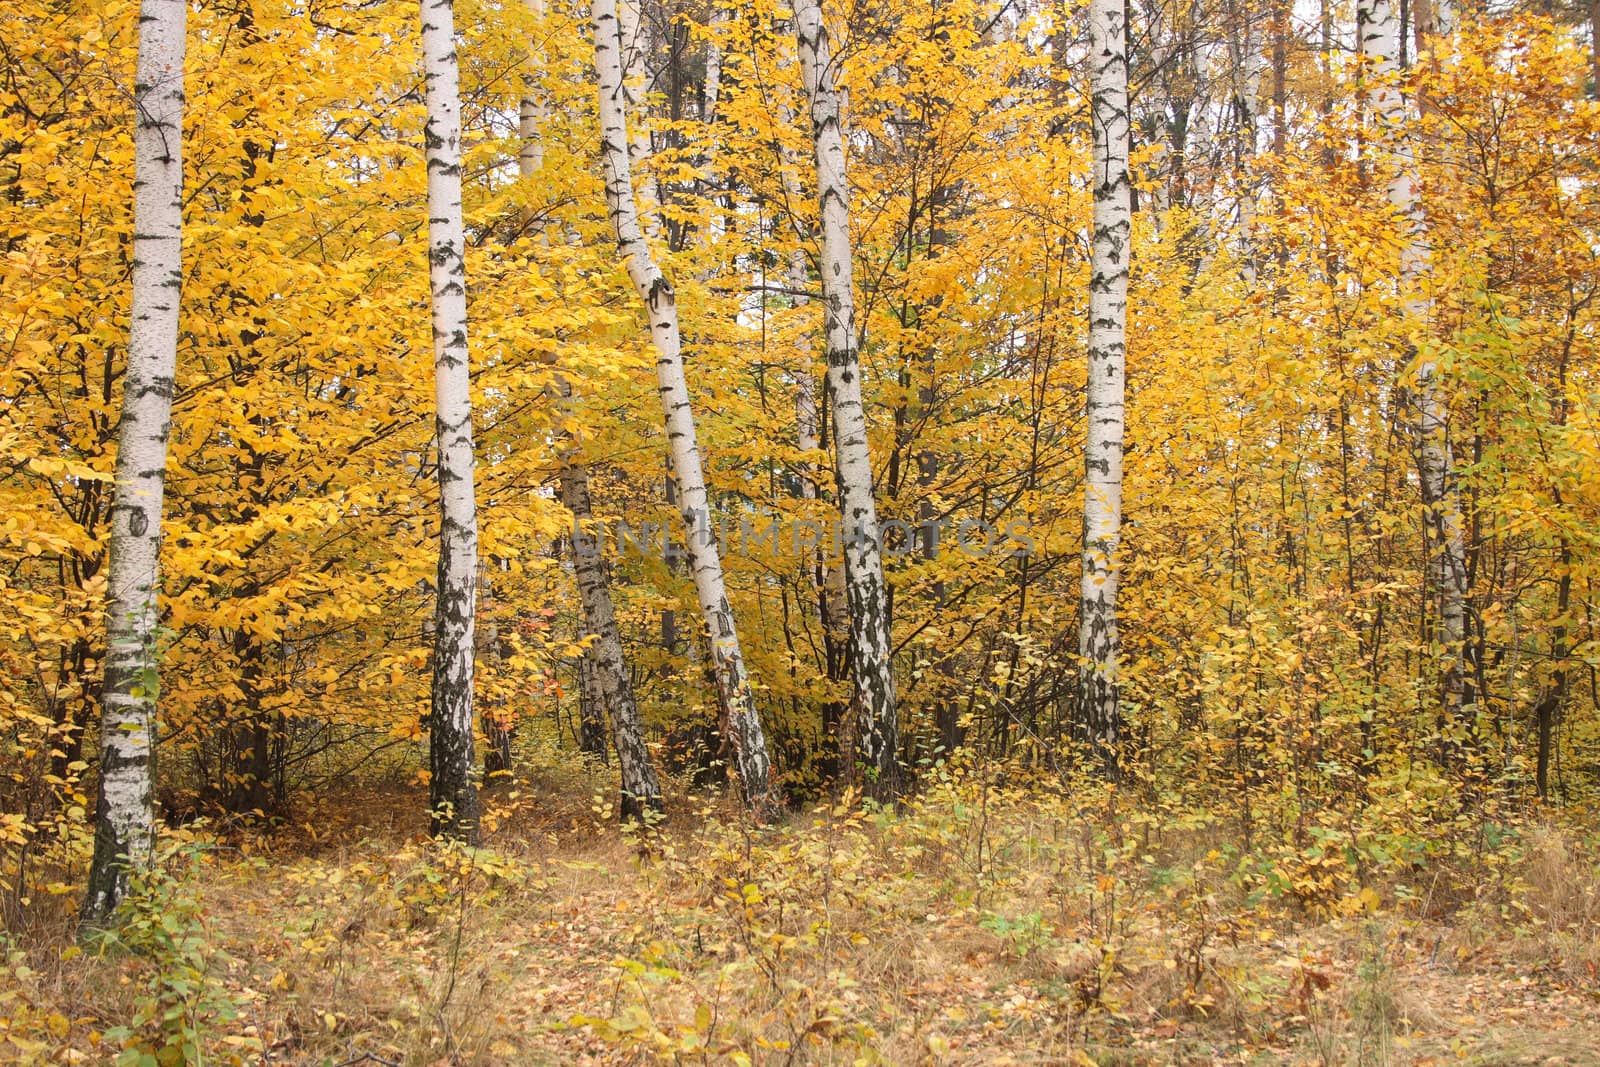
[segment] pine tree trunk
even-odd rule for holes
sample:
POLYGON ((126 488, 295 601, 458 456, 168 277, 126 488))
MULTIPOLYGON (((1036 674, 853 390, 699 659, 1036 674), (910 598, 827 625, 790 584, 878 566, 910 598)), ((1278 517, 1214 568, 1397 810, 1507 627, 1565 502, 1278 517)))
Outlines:
POLYGON ((181 286, 182 134, 187 4, 182 0, 141 0, 135 95, 135 159, 132 306, 110 540, 107 597, 107 646, 100 741, 100 771, 94 849, 81 916, 85 927, 105 926, 127 892, 129 873, 147 868, 153 852, 152 759, 159 677, 157 637, 160 548, 166 457, 175 380, 181 286))
POLYGON ((795 6, 795 25, 803 78, 809 96, 821 211, 821 277, 825 308, 828 392, 832 403, 836 467, 849 612, 857 757, 867 774, 866 791, 879 798, 897 796, 903 784, 898 758, 899 736, 887 591, 873 490, 871 459, 862 390, 854 301, 848 189, 841 108, 833 76, 834 57, 818 0, 800 0, 795 6))
POLYGON ((1089 302, 1088 372, 1086 392, 1085 499, 1079 640, 1082 730, 1105 774, 1115 781, 1120 775, 1119 645, 1117 599, 1122 492, 1126 324, 1131 242, 1127 41, 1123 0, 1093 0, 1089 11, 1092 90, 1094 224, 1089 302))
POLYGON ((662 803, 658 781, 644 741, 642 722, 608 588, 606 565, 591 528, 592 514, 586 466, 564 458, 560 474, 561 499, 574 518, 572 541, 576 574, 586 627, 596 636, 585 657, 591 658, 598 699, 609 717, 622 780, 620 811, 622 820, 641 819, 646 810, 661 811, 662 803))
POLYGON ((675 291, 654 260, 641 228, 628 155, 628 133, 623 83, 622 39, 616 14, 616 0, 594 0, 592 16, 600 101, 601 147, 609 212, 628 273, 646 309, 657 354, 657 378, 677 483, 679 508, 685 526, 687 551, 701 609, 708 631, 713 673, 747 807, 761 819, 773 808, 768 751, 726 593, 719 552, 709 532, 709 505, 682 359, 675 291))
POLYGON ((429 714, 432 830, 436 835, 477 842, 479 803, 474 776, 474 635, 478 552, 474 484, 474 465, 460 169, 460 97, 451 0, 423 0, 422 38, 427 110, 425 141, 428 178, 429 258, 435 364, 440 532, 431 710, 429 714))
MULTIPOLYGON (((1448 411, 1440 394, 1438 363, 1428 349, 1417 363, 1416 399, 1418 404, 1417 449, 1428 552, 1427 581, 1438 611, 1439 638, 1446 652, 1441 674, 1440 757, 1450 763, 1460 763, 1461 745, 1476 728, 1469 705, 1465 656, 1467 577, 1462 515, 1447 438, 1448 411)), ((1433 307, 1426 290, 1431 258, 1413 148, 1405 129, 1406 103, 1393 81, 1400 68, 1402 23, 1390 0, 1362 0, 1357 11, 1358 42, 1370 83, 1365 98, 1378 132, 1378 141, 1393 154, 1386 185, 1388 199, 1398 218, 1407 244, 1401 251, 1399 287, 1406 316, 1418 330, 1427 328, 1433 307)), ((1443 31, 1449 26, 1446 6, 1434 8, 1434 26, 1443 31)))

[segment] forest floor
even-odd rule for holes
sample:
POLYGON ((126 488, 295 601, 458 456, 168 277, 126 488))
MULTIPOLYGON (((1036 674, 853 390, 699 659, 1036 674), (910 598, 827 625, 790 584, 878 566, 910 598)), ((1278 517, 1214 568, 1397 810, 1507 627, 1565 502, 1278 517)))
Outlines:
POLYGON ((52 1063, 247 1063, 340 1065, 720 1063, 733 1064, 1600 1064, 1600 876, 1591 842, 1554 822, 1480 828, 1453 847, 1370 871, 1370 855, 1401 847, 1358 840, 1240 849, 1207 819, 1079 807, 1034 793, 952 783, 893 814, 839 804, 753 831, 724 806, 678 795, 676 813, 647 840, 617 829, 589 779, 554 771, 490 795, 484 849, 436 848, 420 834, 419 790, 377 790, 304 801, 293 823, 266 837, 240 833, 180 834, 123 947, 74 949, 64 885, 58 917, 41 905, 30 928, 10 934, 0 984, 0 1061, 52 1063))

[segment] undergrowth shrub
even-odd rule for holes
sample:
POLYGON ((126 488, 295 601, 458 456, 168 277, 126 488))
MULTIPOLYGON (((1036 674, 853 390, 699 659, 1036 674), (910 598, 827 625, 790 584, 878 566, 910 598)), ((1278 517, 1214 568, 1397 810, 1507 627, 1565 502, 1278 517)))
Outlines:
POLYGON ((117 1067, 175 1067, 206 1062, 211 1044, 221 1046, 222 1062, 242 1063, 244 1052, 261 1051, 259 1040, 245 1036, 215 1033, 238 1018, 238 1006, 225 987, 220 970, 228 960, 207 929, 199 888, 204 844, 188 834, 163 848, 156 864, 149 871, 134 876, 115 925, 93 936, 92 944, 105 957, 128 955, 139 960, 145 973, 143 992, 135 1000, 133 1014, 125 1023, 105 1030, 103 1041, 119 1049, 117 1067))

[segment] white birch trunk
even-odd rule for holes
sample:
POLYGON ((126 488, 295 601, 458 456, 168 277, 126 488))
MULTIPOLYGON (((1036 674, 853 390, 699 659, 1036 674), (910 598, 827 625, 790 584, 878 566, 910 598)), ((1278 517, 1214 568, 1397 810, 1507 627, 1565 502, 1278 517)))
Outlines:
POLYGON ((687 552, 708 637, 716 686, 746 805, 760 818, 773 809, 767 748, 726 593, 719 551, 709 532, 709 505, 682 359, 675 290, 654 259, 642 229, 631 173, 623 71, 623 38, 618 23, 615 0, 595 0, 591 7, 600 101, 601 148, 608 208, 628 274, 646 309, 652 339, 657 350, 657 376, 678 492, 678 504, 685 527, 687 552))
POLYGON ((617 30, 621 43, 622 81, 625 113, 633 117, 627 128, 627 146, 630 170, 643 231, 648 241, 655 241, 659 235, 660 193, 656 179, 649 166, 653 153, 653 141, 646 115, 645 103, 652 81, 648 63, 655 53, 653 28, 643 8, 644 0, 616 0, 617 30))
MULTIPOLYGON (((1467 684, 1465 653, 1467 584, 1462 515, 1448 446, 1446 406, 1440 396, 1439 368, 1428 347, 1417 364, 1416 392, 1419 414, 1416 432, 1421 489, 1426 510, 1425 533, 1428 543, 1428 582, 1437 607, 1440 637, 1447 653, 1441 680, 1441 729, 1445 751, 1455 748, 1460 731, 1472 729, 1463 706, 1467 684)), ((1357 13, 1359 44, 1370 83, 1365 96, 1382 145, 1393 154, 1385 190, 1407 240, 1400 257, 1399 287, 1411 329, 1427 330, 1433 305, 1426 289, 1431 257, 1413 147, 1407 134, 1405 100, 1393 80, 1399 70, 1401 22, 1391 0, 1361 0, 1357 13)))
POLYGON ((701 119, 708 126, 716 121, 720 90, 722 57, 720 29, 724 16, 723 8, 718 4, 713 4, 708 21, 709 27, 701 119))
POLYGON ((821 279, 824 298, 828 389, 832 403, 836 468, 849 608, 857 756, 868 776, 867 790, 878 797, 896 796, 902 787, 898 756, 899 737, 887 597, 875 504, 854 307, 848 188, 840 97, 834 85, 832 48, 818 0, 800 0, 793 7, 802 76, 809 96, 821 216, 821 279))
MULTIPOLYGON (((585 529, 593 519, 587 467, 574 461, 570 435, 563 431, 558 451, 561 498, 575 519, 572 537, 575 574, 586 631, 595 635, 595 644, 584 657, 581 669, 581 743, 585 751, 595 748, 604 756, 604 733, 595 736, 589 719, 595 710, 609 721, 621 771, 621 819, 641 819, 646 810, 663 810, 659 783, 644 742, 643 726, 624 653, 604 563, 596 538, 585 529)), ((519 133, 523 144, 519 156, 519 176, 527 181, 535 177, 543 165, 542 132, 549 113, 534 89, 537 80, 530 71, 519 115, 519 133), (538 148, 530 152, 530 142, 538 148)), ((570 404, 571 385, 558 375, 554 390, 559 403, 570 404)), ((527 0, 537 18, 544 14, 543 0, 527 0)))
POLYGON ((152 746, 158 691, 157 632, 160 548, 166 456, 175 379, 181 291, 182 137, 187 0, 141 0, 135 92, 135 154, 132 304, 109 551, 107 599, 107 643, 100 743, 100 772, 94 850, 81 917, 86 928, 106 925, 126 893, 129 873, 148 867, 153 851, 152 746))
MULTIPOLYGON (((548 121, 548 108, 537 76, 542 66, 542 57, 537 50, 530 49, 522 79, 522 94, 519 101, 519 138, 518 171, 522 179, 529 180, 543 169, 544 161, 543 131, 548 121)), ((542 26, 545 10, 544 0, 526 0, 526 7, 537 23, 542 26)))
POLYGON ((1117 600, 1122 492, 1126 325, 1131 235, 1127 43, 1123 0, 1093 0, 1089 9, 1093 142, 1093 237, 1089 307, 1088 370, 1086 392, 1085 498, 1079 643, 1082 688, 1081 729, 1108 777, 1120 776, 1119 646, 1117 600))
POLYGON ((453 0, 422 0, 422 41, 427 113, 424 131, 428 181, 429 263, 435 364, 440 532, 430 736, 432 830, 437 834, 476 842, 478 834, 478 797, 474 775, 474 643, 477 554, 473 443, 460 168, 461 129, 459 83, 453 24, 453 0))
MULTIPOLYGON (((832 683, 842 679, 847 659, 849 636, 847 593, 843 569, 832 562, 822 550, 813 553, 811 570, 823 633, 823 652, 828 681, 832 683)), ((802 451, 813 452, 821 448, 816 378, 805 357, 797 375, 796 411, 797 445, 802 451)), ((831 775, 837 774, 839 764, 851 757, 849 738, 852 733, 841 720, 844 708, 830 697, 823 709, 822 721, 824 742, 832 747, 824 765, 831 775)), ((805 254, 796 248, 791 254, 787 282, 796 306, 803 306, 809 299, 804 295, 808 282, 805 254)), ((803 463, 799 470, 802 499, 815 500, 823 497, 816 470, 808 463, 803 463)))

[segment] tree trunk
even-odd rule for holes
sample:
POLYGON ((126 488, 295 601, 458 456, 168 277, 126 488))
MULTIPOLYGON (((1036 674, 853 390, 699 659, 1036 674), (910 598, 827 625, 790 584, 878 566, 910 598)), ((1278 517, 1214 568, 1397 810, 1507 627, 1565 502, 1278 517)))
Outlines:
MULTIPOLYGON (((595 537, 584 527, 593 521, 587 467, 574 461, 569 435, 563 432, 564 444, 558 448, 562 500, 574 517, 572 536, 575 572, 586 629, 597 636, 580 663, 579 706, 579 750, 605 760, 607 753, 605 731, 608 713, 622 774, 621 819, 640 819, 646 809, 661 811, 661 793, 644 741, 642 723, 624 655, 604 563, 595 537)), ((520 133, 525 148, 519 155, 519 175, 527 181, 542 167, 542 151, 528 152, 527 143, 539 141, 546 113, 542 103, 525 98, 520 113, 520 133)), ((558 378, 554 389, 561 404, 570 402, 571 388, 564 378, 558 378)), ((529 0, 536 14, 543 15, 543 0, 529 0)), ((524 93, 532 93, 531 79, 524 93)))
POLYGON ((810 100, 821 215, 821 276, 825 309, 828 390, 832 405, 836 468, 850 625, 856 752, 867 776, 866 791, 879 798, 895 797, 903 787, 898 757, 899 738, 888 600, 873 490, 871 459, 862 390, 854 301, 848 189, 840 100, 834 84, 832 48, 818 0, 801 0, 795 6, 795 25, 803 77, 810 100))
POLYGON ((85 927, 105 926, 127 891, 129 872, 147 868, 153 854, 152 747, 159 684, 158 625, 159 559, 166 457, 175 380, 181 286, 182 132, 187 4, 182 0, 141 0, 135 93, 135 159, 132 306, 110 541, 107 595, 107 645, 100 742, 100 771, 94 849, 81 916, 85 927))
MULTIPOLYGON (((836 690, 847 677, 849 631, 845 584, 840 569, 828 560, 824 551, 816 549, 809 563, 822 627, 824 671, 831 690, 836 690)), ((799 370, 796 399, 797 445, 803 451, 811 452, 821 448, 815 377, 807 365, 799 370)), ((842 733, 845 704, 830 696, 821 709, 822 734, 825 751, 820 760, 820 770, 824 778, 831 780, 838 778, 842 760, 849 756, 842 733)), ((823 496, 810 463, 800 468, 799 490, 803 499, 817 499, 823 496)), ((798 294, 807 282, 803 254, 796 252, 790 268, 790 289, 798 294)))
MULTIPOLYGON (((480 721, 485 740, 484 767, 484 782, 492 784, 498 780, 509 780, 514 776, 512 748, 514 726, 503 697, 497 693, 494 697, 481 701, 480 721)), ((494 591, 494 560, 492 556, 480 573, 479 602, 486 623, 483 639, 484 661, 490 675, 497 675, 502 666, 501 641, 498 624, 495 620, 494 591)))
MULTIPOLYGON (((522 90, 519 100, 518 123, 519 140, 518 163, 519 176, 526 182, 543 169, 545 151, 543 140, 543 133, 548 117, 548 108, 538 78, 538 73, 543 64, 543 55, 536 49, 530 49, 522 79, 522 90)), ((545 14, 544 0, 525 0, 527 9, 537 24, 536 33, 542 27, 545 14)), ((542 221, 528 210, 523 217, 523 225, 542 230, 542 221)))
POLYGON ((1549 774, 1553 755, 1556 730, 1566 701, 1569 685, 1567 613, 1570 608, 1572 555, 1570 547, 1564 542, 1560 554, 1561 573, 1558 582, 1557 619, 1551 638, 1551 661, 1554 666, 1547 688, 1535 706, 1536 748, 1535 787, 1540 799, 1548 802, 1551 798, 1549 774))
POLYGON ((429 257, 435 364, 440 531, 430 731, 432 833, 476 843, 479 809, 475 772, 473 699, 475 610, 478 553, 474 485, 474 455, 470 387, 460 169, 460 98, 451 0, 423 0, 422 39, 427 111, 425 142, 428 179, 429 257))
MULTIPOLYGON (((1446 654, 1441 674, 1440 751, 1444 762, 1460 763, 1462 746, 1476 727, 1469 707, 1465 649, 1467 578, 1462 517, 1447 438, 1448 411, 1440 394, 1438 365, 1429 349, 1418 359, 1416 390, 1418 417, 1416 432, 1420 481, 1425 513, 1428 586, 1438 611, 1439 637, 1446 654)), ((1399 284, 1405 315, 1419 328, 1427 328, 1433 306, 1426 289, 1431 257, 1412 146, 1405 130, 1405 103, 1393 80, 1400 68, 1401 22, 1389 0, 1362 0, 1357 13, 1359 44, 1371 82, 1365 95, 1381 143, 1392 153, 1386 194, 1408 242, 1401 251, 1399 284)))
POLYGON ((617 31, 621 46, 623 113, 632 115, 632 122, 627 124, 627 152, 635 193, 635 203, 645 238, 653 241, 659 236, 660 188, 648 164, 653 156, 654 141, 644 114, 646 97, 655 80, 648 66, 656 53, 654 28, 644 7, 645 0, 615 0, 617 31))
POLYGON ((1093 237, 1089 307, 1088 368, 1086 396, 1085 493, 1079 645, 1081 677, 1082 730, 1105 774, 1114 781, 1120 776, 1119 644, 1117 602, 1122 486, 1126 324, 1131 242, 1127 41, 1124 5, 1121 0, 1094 0, 1090 8, 1090 57, 1093 70, 1093 237))
POLYGON ((713 3, 708 18, 708 40, 705 64, 705 73, 701 109, 701 121, 709 126, 716 121, 720 91, 722 60, 720 29, 726 15, 720 3, 713 3))
POLYGON ((729 732, 746 805, 760 819, 772 810, 769 756, 727 596, 718 549, 709 532, 709 505, 682 359, 675 291, 654 260, 641 228, 628 155, 628 134, 623 84, 622 39, 616 14, 616 0, 594 0, 592 16, 600 101, 601 145, 608 208, 630 279, 646 308, 657 354, 657 378, 677 483, 680 513, 685 526, 687 549, 700 606, 709 634, 709 648, 719 701, 729 732))
MULTIPOLYGON (((283 801, 271 788, 276 718, 263 707, 268 693, 268 646, 242 619, 233 634, 234 659, 239 673, 240 707, 235 708, 220 700, 220 722, 231 723, 219 749, 218 781, 223 809, 232 815, 265 814, 283 801)), ((270 434, 268 418, 246 401, 241 412, 249 428, 249 436, 235 442, 234 470, 240 505, 234 519, 243 525, 255 521, 271 500, 267 481, 270 449, 264 453, 256 446, 270 434)), ((254 230, 264 226, 266 216, 256 203, 261 161, 271 162, 274 140, 269 133, 261 139, 250 137, 244 140, 239 201, 245 209, 240 220, 254 230)), ((240 331, 240 350, 229 356, 235 384, 245 385, 261 371, 259 343, 268 325, 250 295, 234 291, 233 297, 251 310, 252 327, 240 331)), ((252 2, 246 0, 238 9, 234 23, 242 49, 256 49, 262 44, 252 2)), ((248 572, 233 593, 241 601, 250 602, 262 593, 259 578, 248 572)))
MULTIPOLYGON (((820 622, 822 627, 824 668, 831 691, 837 691, 849 677, 849 608, 843 568, 828 558, 828 553, 821 548, 814 549, 811 566, 820 622)), ((832 782, 853 762, 852 730, 846 720, 847 704, 830 696, 821 709, 822 736, 827 750, 820 762, 821 775, 832 782)), ((825 421, 819 412, 816 376, 811 372, 812 356, 803 353, 797 373, 796 414, 798 448, 808 452, 826 448, 825 421)), ((810 281, 806 255, 799 246, 790 252, 787 274, 788 288, 797 308, 807 304, 810 281)), ((790 203, 799 203, 802 194, 790 168, 795 156, 786 146, 779 146, 783 192, 790 203)), ((808 463, 800 467, 800 491, 803 499, 828 499, 817 470, 808 463)), ((786 106, 779 114, 785 125, 794 119, 786 106)), ((796 232, 804 239, 803 229, 795 219, 796 232)))
POLYGON ((609 717, 622 778, 620 811, 623 821, 642 819, 646 810, 662 810, 660 787, 643 738, 642 722, 608 588, 606 566, 597 541, 589 526, 593 522, 586 466, 564 458, 560 474, 561 499, 574 518, 572 541, 576 573, 586 626, 596 637, 584 656, 592 662, 592 675, 598 691, 598 700, 609 717))
POLYGON ((1589 0, 1588 9, 1590 25, 1591 77, 1591 96, 1600 101, 1600 0, 1589 0))
POLYGON ((578 719, 577 734, 580 752, 595 759, 602 764, 608 765, 609 751, 606 741, 606 720, 595 649, 591 645, 578 659, 578 719))
MULTIPOLYGON (((1248 172, 1250 160, 1255 156, 1262 81, 1266 65, 1261 36, 1256 27, 1255 15, 1249 3, 1237 2, 1229 5, 1229 24, 1226 35, 1230 54, 1229 69, 1237 131, 1235 139, 1234 172, 1239 185, 1239 239, 1244 259, 1242 274, 1252 286, 1257 278, 1259 260, 1256 229, 1257 202, 1255 180, 1248 172)), ((1278 52, 1274 47, 1273 58, 1277 60, 1278 52)))

